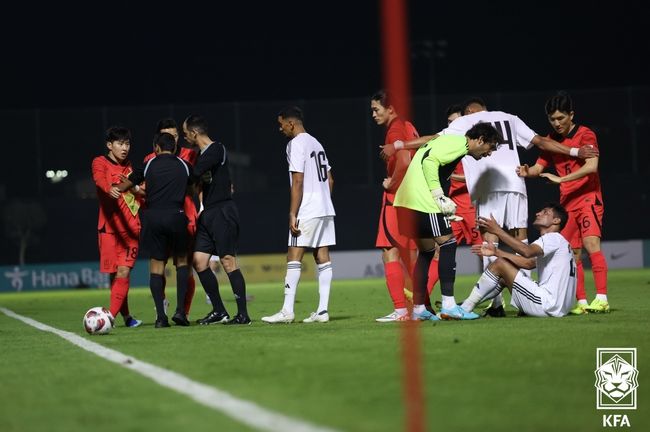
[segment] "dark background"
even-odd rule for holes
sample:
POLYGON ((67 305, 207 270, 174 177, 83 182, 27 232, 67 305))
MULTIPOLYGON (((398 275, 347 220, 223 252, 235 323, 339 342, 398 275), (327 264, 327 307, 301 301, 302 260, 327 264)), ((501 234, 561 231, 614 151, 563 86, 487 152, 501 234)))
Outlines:
MULTIPOLYGON (((4 165, 0 179, 0 205, 6 217, 7 208, 19 201, 39 204, 47 219, 35 234, 26 254, 29 262, 97 259, 95 227, 97 207, 89 169, 92 157, 103 152, 103 132, 109 125, 120 123, 133 129, 132 159, 138 161, 147 151, 156 120, 171 115, 180 121, 190 113, 205 114, 211 124, 211 138, 222 141, 232 150, 234 175, 242 218, 242 253, 281 252, 286 249, 287 178, 284 154, 285 139, 277 132, 275 113, 287 103, 298 103, 306 109, 308 130, 325 145, 335 170, 338 248, 362 249, 373 247, 383 167, 377 156, 377 145, 383 141, 383 131, 371 122, 367 98, 382 85, 379 3, 372 1, 325 2, 167 3, 144 5, 120 1, 101 3, 6 6, 0 34, 3 61, 0 85, 0 125, 3 131, 4 165), (44 175, 46 169, 67 169, 71 175, 61 183, 51 184, 44 175)), ((593 10, 565 4, 525 3, 484 2, 480 4, 412 1, 408 9, 414 121, 421 133, 435 133, 443 124, 445 106, 477 94, 487 100, 490 108, 516 113, 541 135, 548 131, 542 103, 560 88, 570 91, 577 105, 577 122, 586 124, 598 133, 602 155, 600 168, 607 210, 605 239, 650 238, 645 222, 648 216, 648 151, 644 142, 650 124, 649 39, 644 33, 643 13, 633 8, 593 10)), ((0 264, 16 263, 18 253, 4 217, 0 264)), ((557 197, 556 189, 538 182, 528 182, 532 208, 544 199, 557 197)), ((523 161, 535 161, 535 150, 522 155, 523 161)))

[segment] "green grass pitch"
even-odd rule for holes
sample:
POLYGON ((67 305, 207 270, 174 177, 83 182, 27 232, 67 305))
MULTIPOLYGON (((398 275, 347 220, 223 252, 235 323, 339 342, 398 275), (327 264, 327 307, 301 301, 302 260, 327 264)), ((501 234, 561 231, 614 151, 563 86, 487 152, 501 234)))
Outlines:
MULTIPOLYGON (((136 358, 172 370, 282 414, 344 431, 396 431, 405 430, 399 324, 376 324, 373 319, 392 310, 383 280, 334 281, 330 304, 331 323, 322 324, 267 325, 258 318, 278 311, 283 301, 283 284, 251 284, 249 309, 255 323, 247 327, 201 326, 155 329, 153 303, 147 288, 130 290, 131 312, 146 323, 140 328, 126 329, 118 317, 118 326, 107 336, 87 336, 81 326, 82 315, 89 307, 108 304, 107 290, 89 290, 1 294, 0 306, 60 329, 70 331, 136 358)), ((650 269, 609 272, 611 313, 556 319, 517 318, 511 308, 506 319, 485 318, 472 322, 421 323, 420 327, 428 430, 493 431, 601 431, 603 414, 627 414, 633 430, 650 430, 650 326, 650 269), (636 347, 639 376, 637 411, 596 411, 595 369, 596 347, 636 347)), ((0 431, 246 431, 250 428, 132 372, 85 351, 52 334, 40 331, 0 312, 0 431)), ((296 319, 307 317, 317 304, 317 286, 304 275, 297 294, 296 319)), ((478 276, 459 276, 456 285, 456 300, 463 300, 478 276)), ((202 317, 209 309, 199 284, 190 319, 202 317)), ((229 287, 221 285, 221 293, 231 314, 236 310, 229 287)), ((594 292, 591 274, 587 272, 587 291, 591 300, 594 292)))

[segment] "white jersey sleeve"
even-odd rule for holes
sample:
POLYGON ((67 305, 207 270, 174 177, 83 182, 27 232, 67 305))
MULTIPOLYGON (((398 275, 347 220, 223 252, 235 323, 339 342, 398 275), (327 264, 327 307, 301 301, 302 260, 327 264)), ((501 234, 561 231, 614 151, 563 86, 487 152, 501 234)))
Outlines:
POLYGON ((304 142, 300 140, 296 140, 294 137, 288 144, 286 150, 287 157, 288 167, 289 172, 297 172, 304 173, 305 163, 305 149, 304 142))
POLYGON ((292 181, 291 172, 298 172, 303 173, 303 195, 297 217, 302 220, 335 215, 333 204, 331 200, 328 178, 328 173, 331 168, 325 151, 321 144, 312 136, 305 132, 293 138, 287 146, 287 159, 289 167, 290 184, 292 181))
POLYGON ((446 128, 438 133, 442 135, 449 134, 464 135, 475 123, 484 122, 492 124, 502 135, 502 140, 492 155, 477 161, 468 155, 462 159, 468 190, 473 201, 479 201, 485 198, 488 193, 497 192, 514 192, 527 195, 524 179, 516 175, 516 168, 520 163, 517 146, 528 149, 533 145, 532 141, 536 133, 515 115, 499 111, 482 111, 457 118, 446 128))
POLYGON ((571 308, 575 300, 576 280, 576 269, 572 250, 568 242, 560 233, 552 232, 543 235, 533 243, 541 248, 544 252, 543 256, 537 258, 537 265, 539 281, 539 285, 543 290, 542 305, 548 314, 554 316, 565 316, 571 308))

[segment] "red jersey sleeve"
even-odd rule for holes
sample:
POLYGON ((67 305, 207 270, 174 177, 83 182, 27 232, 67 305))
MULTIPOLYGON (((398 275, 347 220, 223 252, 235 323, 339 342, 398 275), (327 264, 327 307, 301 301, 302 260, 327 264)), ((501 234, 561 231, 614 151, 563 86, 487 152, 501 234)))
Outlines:
POLYGON ((536 161, 536 164, 538 164, 544 167, 544 168, 548 168, 552 163, 552 157, 549 153, 545 152, 542 152, 536 161))
POLYGON ((111 178, 111 174, 109 170, 109 167, 105 160, 105 156, 100 156, 93 159, 92 164, 92 174, 94 182, 99 189, 108 194, 112 186, 111 178))
POLYGON ((179 157, 183 160, 189 164, 193 166, 196 162, 197 156, 198 158, 198 154, 195 150, 185 147, 181 147, 180 151, 179 152, 179 157))

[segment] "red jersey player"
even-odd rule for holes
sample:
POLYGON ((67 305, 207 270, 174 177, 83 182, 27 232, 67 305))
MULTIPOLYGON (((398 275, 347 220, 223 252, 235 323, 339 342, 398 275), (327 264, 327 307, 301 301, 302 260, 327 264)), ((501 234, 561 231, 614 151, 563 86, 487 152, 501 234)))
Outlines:
MULTIPOLYGON (((560 201, 569 213, 569 220, 562 233, 569 242, 576 258, 577 280, 576 296, 578 303, 571 314, 583 314, 590 311, 597 312, 610 312, 607 296, 607 264, 600 245, 604 207, 598 171, 598 156, 582 160, 558 154, 543 153, 533 167, 521 166, 518 174, 523 177, 531 177, 540 176, 560 185, 560 201), (584 283, 584 272, 580 254, 583 246, 589 254, 596 290, 596 298, 588 305, 584 283), (542 172, 551 165, 556 169, 557 175, 542 172)), ((574 116, 573 103, 568 94, 561 92, 546 102, 545 109, 554 132, 549 136, 567 146, 577 148, 584 146, 598 147, 595 133, 587 127, 575 124, 573 120, 574 116)))
MULTIPOLYGON (((190 249, 188 252, 188 257, 190 264, 192 260, 194 240, 196 232, 197 210, 192 194, 188 193, 185 198, 184 205, 184 210, 185 214, 188 219, 188 231, 190 238, 190 249)), ((161 133, 168 133, 172 135, 178 144, 179 130, 175 120, 171 118, 166 118, 159 121, 156 128, 156 132, 161 133)), ((187 290, 185 298, 185 313, 188 317, 195 291, 195 280, 193 276, 193 272, 190 271, 187 290)), ((195 164, 198 154, 196 150, 186 147, 178 147, 178 157, 185 161, 191 166, 195 164)), ((144 161, 144 165, 156 155, 155 151, 145 156, 144 161)), ((168 303, 165 297, 165 309, 168 303)), ((163 276, 163 284, 167 282, 163 276)), ((165 285, 163 285, 163 293, 164 293, 165 285)))
MULTIPOLYGON (((417 249, 413 240, 399 233, 397 222, 397 215, 392 203, 414 153, 413 151, 404 150, 397 152, 386 160, 387 175, 382 184, 384 189, 381 208, 376 246, 383 249, 382 257, 388 290, 394 305, 394 311, 386 316, 376 319, 377 322, 385 322, 402 321, 408 319, 405 285, 406 281, 404 273, 405 268, 410 274, 416 258, 417 249)), ((371 101, 372 116, 376 123, 387 128, 385 139, 385 143, 391 143, 396 140, 413 139, 419 136, 416 129, 411 123, 400 118, 390 102, 386 92, 382 90, 372 96, 371 101)))
POLYGON ((140 222, 138 212, 140 205, 138 198, 130 191, 120 192, 116 185, 120 183, 122 176, 128 176, 132 171, 131 164, 127 159, 130 149, 130 131, 123 127, 110 127, 106 133, 106 145, 109 151, 106 155, 95 157, 92 162, 92 173, 99 201, 98 236, 101 272, 110 274, 111 287, 110 300, 110 312, 115 316, 121 311, 126 327, 138 327, 142 322, 130 316, 128 305, 129 275, 137 257, 140 228, 140 222))

